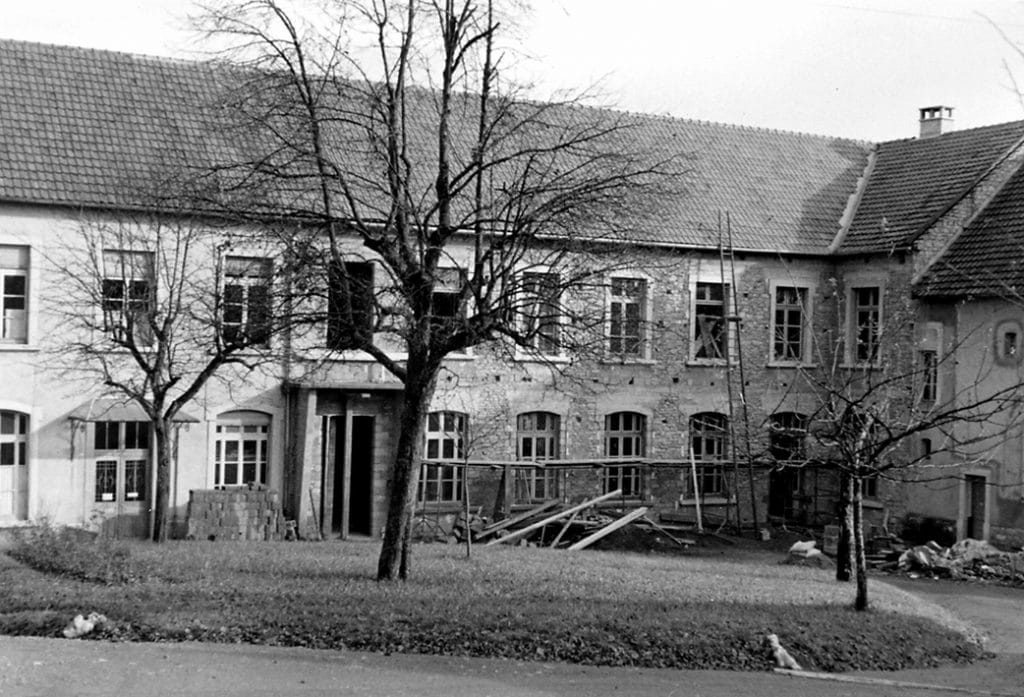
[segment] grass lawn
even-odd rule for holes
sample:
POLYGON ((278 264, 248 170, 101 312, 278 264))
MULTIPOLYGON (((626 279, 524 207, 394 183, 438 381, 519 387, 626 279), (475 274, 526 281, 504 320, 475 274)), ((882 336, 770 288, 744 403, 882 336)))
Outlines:
POLYGON ((766 563, 591 551, 576 553, 534 548, 476 548, 468 561, 461 546, 419 545, 413 551, 413 580, 405 584, 379 584, 373 580, 378 545, 364 542, 254 543, 171 542, 161 546, 138 542, 127 547, 135 581, 110 585, 37 571, 0 555, 0 633, 56 636, 73 615, 98 611, 112 621, 96 638, 154 641, 198 640, 559 661, 601 665, 762 670, 771 666, 763 637, 773 631, 807 670, 896 669, 975 659, 982 653, 944 611, 890 586, 872 582, 873 611, 858 614, 851 609, 853 587, 832 581, 830 571, 766 563))

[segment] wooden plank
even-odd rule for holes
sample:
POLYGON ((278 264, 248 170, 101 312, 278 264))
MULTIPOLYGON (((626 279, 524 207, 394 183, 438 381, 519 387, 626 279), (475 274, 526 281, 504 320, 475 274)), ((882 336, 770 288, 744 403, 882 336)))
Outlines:
POLYGON ((602 501, 619 496, 623 493, 618 489, 614 491, 584 502, 550 516, 528 526, 512 532, 502 537, 491 541, 485 544, 485 546, 491 546, 499 543, 511 541, 522 537, 536 529, 555 521, 573 514, 590 507, 602 501))
POLYGON ((581 540, 568 547, 569 551, 581 550, 598 540, 638 518, 645 515, 648 511, 648 507, 641 507, 618 519, 581 540))
POLYGON ((504 519, 485 527, 475 538, 478 541, 504 529, 551 509, 559 504, 559 500, 550 500, 534 508, 509 518, 504 519))
POLYGON ((673 535, 664 527, 653 521, 650 517, 645 516, 641 522, 649 526, 667 537, 676 544, 684 548, 697 544, 694 540, 677 538, 673 535))
POLYGON ((554 549, 561 540, 565 533, 571 525, 576 518, 579 512, 578 511, 570 516, 563 526, 560 531, 550 545, 554 549))

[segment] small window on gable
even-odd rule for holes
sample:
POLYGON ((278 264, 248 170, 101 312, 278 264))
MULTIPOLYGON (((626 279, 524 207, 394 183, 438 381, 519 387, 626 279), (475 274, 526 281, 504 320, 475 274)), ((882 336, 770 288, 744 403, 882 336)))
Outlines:
POLYGON ((1002 365, 1012 365, 1020 363, 1021 357, 1021 325, 1015 320, 1006 320, 997 324, 994 337, 995 344, 994 349, 996 362, 1002 365))

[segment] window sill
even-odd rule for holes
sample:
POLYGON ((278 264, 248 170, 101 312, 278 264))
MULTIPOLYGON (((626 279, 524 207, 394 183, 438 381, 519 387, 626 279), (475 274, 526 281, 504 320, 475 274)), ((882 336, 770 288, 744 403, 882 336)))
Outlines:
POLYGON ((815 369, 819 366, 815 363, 780 361, 768 361, 766 367, 770 369, 815 369))
MULTIPOLYGON (((720 496, 710 496, 703 499, 699 500, 700 506, 708 506, 731 505, 735 504, 735 498, 728 498, 720 496)), ((684 506, 697 506, 698 500, 691 497, 688 498, 681 498, 679 501, 679 505, 684 506)))
POLYGON ((885 507, 884 503, 878 500, 874 499, 863 499, 862 502, 862 507, 867 508, 879 510, 885 507))
POLYGON ((843 370, 880 370, 883 366, 879 363, 868 363, 840 363, 839 368, 843 370))
POLYGON ((572 364, 572 359, 564 355, 535 355, 523 353, 517 353, 514 357, 514 361, 521 363, 555 364, 564 365, 572 364))
POLYGON ((0 342, 0 352, 8 351, 9 352, 37 352, 41 350, 38 346, 30 344, 6 343, 0 342))
POLYGON ((614 358, 611 357, 607 358, 599 359, 599 363, 605 365, 655 365, 659 362, 655 359, 641 357, 630 357, 614 358))
POLYGON ((689 367, 725 367, 728 365, 735 365, 735 362, 731 362, 724 359, 715 359, 693 358, 689 358, 685 364, 689 367))

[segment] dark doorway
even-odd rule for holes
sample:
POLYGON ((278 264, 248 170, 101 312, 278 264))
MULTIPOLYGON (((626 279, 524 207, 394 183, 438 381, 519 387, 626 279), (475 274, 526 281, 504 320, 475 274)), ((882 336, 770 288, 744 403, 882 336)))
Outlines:
POLYGON ((793 493, 796 487, 797 479, 797 472, 792 469, 785 468, 769 472, 769 497, 768 514, 773 517, 792 519, 794 512, 794 500, 793 493))
POLYGON ((352 415, 350 467, 350 495, 348 501, 349 521, 349 531, 356 534, 371 535, 373 490, 373 467, 374 417, 365 415, 352 415))
POLYGON ((969 476, 965 477, 966 486, 967 506, 965 526, 965 536, 972 539, 984 539, 985 506, 986 494, 986 478, 982 476, 969 476))

